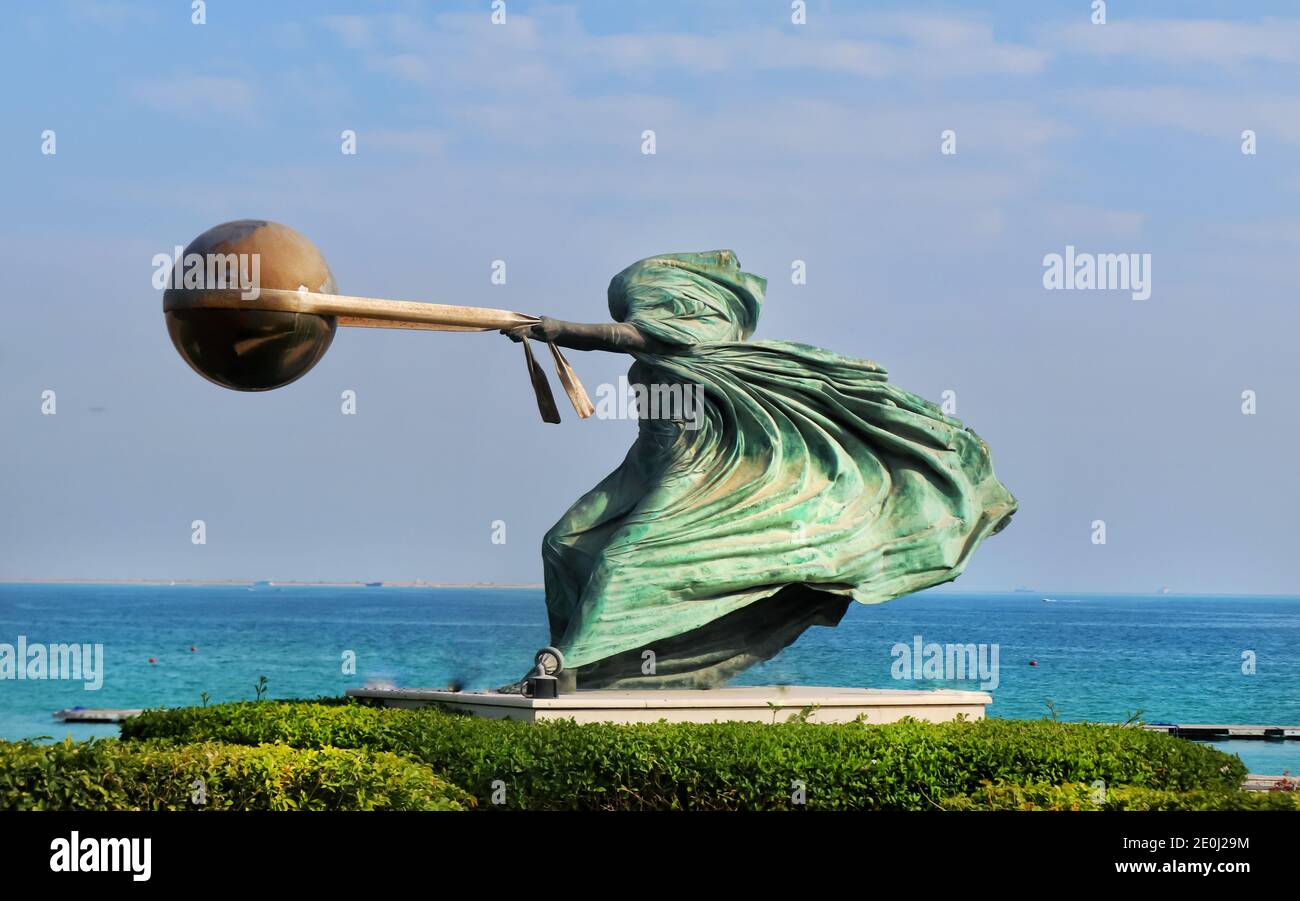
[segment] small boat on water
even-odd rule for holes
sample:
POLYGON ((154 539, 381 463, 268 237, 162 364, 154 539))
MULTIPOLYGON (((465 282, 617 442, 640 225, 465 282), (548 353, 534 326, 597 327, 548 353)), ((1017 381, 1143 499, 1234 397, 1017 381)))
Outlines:
POLYGON ((56 711, 53 715, 56 720, 65 723, 117 723, 143 713, 142 709, 90 708, 77 706, 56 711))

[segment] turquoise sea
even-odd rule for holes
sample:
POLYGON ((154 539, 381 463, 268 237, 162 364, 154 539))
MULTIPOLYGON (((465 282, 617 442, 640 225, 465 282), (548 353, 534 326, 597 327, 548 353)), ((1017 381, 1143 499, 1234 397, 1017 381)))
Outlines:
MULTIPOLYGON (((64 707, 136 707, 198 704, 205 691, 213 702, 253 698, 258 677, 266 676, 269 697, 337 696, 347 688, 386 682, 404 686, 490 688, 520 678, 547 637, 543 594, 537 589, 260 586, 0 584, 0 643, 83 643, 103 645, 103 687, 87 691, 81 682, 0 679, 0 738, 116 735, 116 726, 60 725, 50 715, 64 707), (344 674, 342 662, 347 651, 356 653, 356 675, 344 674)), ((837 629, 815 628, 778 657, 743 674, 736 684, 801 684, 876 687, 979 687, 977 682, 893 679, 895 645, 925 642, 997 645, 999 666, 991 717, 1041 718, 1052 713, 1064 720, 1175 722, 1300 724, 1300 598, 1046 594, 975 594, 936 590, 872 607, 854 605, 837 629), (1243 673, 1243 654, 1253 654, 1255 672, 1243 673)), ((1300 741, 1230 743, 1255 773, 1300 772, 1300 741)))

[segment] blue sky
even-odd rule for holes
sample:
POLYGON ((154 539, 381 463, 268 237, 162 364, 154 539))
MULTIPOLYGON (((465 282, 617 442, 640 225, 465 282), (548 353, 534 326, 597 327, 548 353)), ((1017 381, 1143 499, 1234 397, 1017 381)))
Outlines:
MULTIPOLYGON (((633 421, 537 422, 518 349, 497 335, 431 335, 348 329, 304 380, 263 396, 222 391, 191 374, 167 341, 149 261, 221 220, 265 216, 299 228, 322 248, 344 292, 502 307, 584 321, 605 320, 605 284, 624 265, 655 252, 730 248, 771 286, 757 337, 796 340, 879 361, 901 386, 934 400, 955 390, 958 414, 990 443, 999 475, 1022 502, 1013 526, 983 547, 956 588, 1293 592, 1299 367, 1293 260, 1300 249, 1300 14, 1292 3, 1109 3, 1106 25, 1091 25, 1088 2, 955 4, 808 2, 808 24, 791 25, 789 2, 508 3, 505 25, 490 24, 490 3, 208 3, 207 25, 191 25, 188 4, 47 3, 9 10, 0 59, 7 86, 0 123, 5 327, 0 342, 0 577, 540 580, 539 538, 570 502, 617 465, 636 434, 633 421), (1042 258, 1069 245, 1083 251, 1152 254, 1153 296, 1134 302, 1125 291, 1044 291, 1042 258), (358 415, 340 415, 340 392, 357 391, 358 415), (58 415, 41 416, 41 391, 57 391, 58 415), (357 131, 357 155, 339 153, 342 130, 357 131), (794 259, 807 261, 808 284, 789 283, 794 259), (490 283, 492 260, 507 261, 507 285, 490 283), (192 520, 207 522, 208 544, 190 543, 192 520), (1241 154, 1242 130, 1257 132, 1258 154, 1241 154), (41 155, 43 130, 57 132, 57 154, 41 155), (939 153, 945 129, 957 133, 957 154, 939 153), (657 154, 641 154, 643 130, 656 131, 657 154), (1256 392, 1258 413, 1242 415, 1242 391, 1256 392), (506 521, 507 543, 491 543, 492 521, 506 521), (1107 544, 1092 544, 1095 519, 1107 523, 1107 544)), ((627 360, 577 352, 570 357, 589 388, 616 381, 627 360)))

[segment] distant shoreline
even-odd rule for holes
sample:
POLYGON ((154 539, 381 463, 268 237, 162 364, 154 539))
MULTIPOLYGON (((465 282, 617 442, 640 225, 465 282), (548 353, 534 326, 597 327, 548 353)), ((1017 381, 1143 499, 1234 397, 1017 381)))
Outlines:
POLYGON ((219 579, 77 579, 54 578, 0 579, 0 584, 97 585, 200 586, 293 587, 357 587, 465 588, 500 589, 540 589, 544 587, 541 583, 453 582, 434 582, 421 580, 407 581, 307 581, 285 580, 219 579))
MULTIPOLYGON (((301 587, 358 588, 376 587, 397 588, 543 590, 544 583, 525 583, 480 581, 476 582, 406 581, 373 580, 369 582, 357 580, 326 581, 232 579, 120 579, 87 578, 0 578, 0 585, 82 585, 165 586, 301 587)), ((1026 588, 970 590, 945 585, 926 590, 940 594, 957 596, 1014 595, 1051 601, 1067 601, 1095 597, 1143 597, 1176 599, 1182 597, 1286 599, 1291 600, 1300 599, 1299 594, 1245 594, 1177 592, 1031 590, 1026 588)))

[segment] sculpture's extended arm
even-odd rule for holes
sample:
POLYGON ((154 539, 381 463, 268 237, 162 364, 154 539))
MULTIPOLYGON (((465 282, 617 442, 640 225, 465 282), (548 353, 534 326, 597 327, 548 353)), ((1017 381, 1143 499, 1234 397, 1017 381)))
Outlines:
POLYGON ((647 337, 629 323, 576 323, 542 317, 539 323, 530 327, 502 332, 516 342, 528 337, 541 341, 552 342, 566 348, 585 351, 592 350, 625 353, 640 351, 653 353, 662 351, 665 347, 659 342, 647 337))

